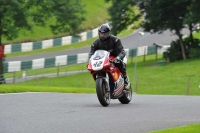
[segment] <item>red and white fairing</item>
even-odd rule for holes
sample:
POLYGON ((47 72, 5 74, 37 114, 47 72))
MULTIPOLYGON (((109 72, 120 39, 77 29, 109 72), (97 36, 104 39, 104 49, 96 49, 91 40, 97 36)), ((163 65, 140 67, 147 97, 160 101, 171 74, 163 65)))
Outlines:
POLYGON ((89 61, 88 68, 89 71, 98 71, 106 68, 110 66, 109 57, 110 53, 106 51, 102 50, 99 50, 95 52, 94 55, 92 55, 89 61))
MULTIPOLYGON (((124 77, 117 66, 118 65, 120 65, 116 63, 121 63, 121 61, 119 62, 114 62, 114 56, 110 56, 110 52, 103 50, 96 50, 94 54, 89 60, 87 68, 87 70, 91 72, 93 78, 96 84, 96 91, 98 99, 102 106, 108 106, 110 103, 110 99, 118 99, 121 103, 126 104, 130 102, 132 98, 132 92, 131 88, 130 91, 125 89, 124 86, 124 77)), ((128 60, 123 60, 124 63, 128 62, 126 61, 128 60)))
POLYGON ((89 61, 88 67, 87 69, 93 73, 91 74, 95 74, 97 71, 101 71, 101 70, 106 72, 110 75, 112 75, 109 77, 112 77, 112 82, 113 80, 114 84, 113 96, 117 96, 121 94, 124 88, 124 80, 121 73, 118 68, 112 65, 111 66, 110 60, 114 60, 114 57, 109 55, 111 54, 110 53, 106 51, 102 50, 97 50, 92 56, 89 61))

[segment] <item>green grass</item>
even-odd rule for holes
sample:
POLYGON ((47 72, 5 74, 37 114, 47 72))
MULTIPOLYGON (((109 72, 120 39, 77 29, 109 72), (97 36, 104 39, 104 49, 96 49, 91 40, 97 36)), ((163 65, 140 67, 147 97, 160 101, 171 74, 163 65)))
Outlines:
MULTIPOLYGON (((85 9, 86 13, 85 16, 86 20, 80 25, 80 29, 82 29, 82 31, 90 30, 95 28, 99 26, 99 25, 108 21, 110 17, 107 10, 111 5, 111 2, 107 3, 106 4, 104 0, 97 0, 93 1, 89 0, 82 0, 82 3, 85 4, 85 9)), ((59 37, 64 36, 66 36, 70 34, 66 33, 55 35, 52 33, 50 27, 49 29, 49 25, 53 23, 56 20, 52 19, 47 21, 47 25, 45 26, 34 26, 32 32, 28 31, 21 30, 19 33, 19 37, 11 41, 7 40, 3 37, 2 40, 3 44, 17 43, 27 41, 25 42, 30 41, 28 42, 44 40, 46 39, 59 37)))
POLYGON ((92 0, 94 1, 88 0, 82 0, 85 5, 87 6, 85 8, 86 12, 86 16, 85 14, 86 22, 85 20, 81 26, 82 29, 92 29, 97 27, 103 23, 108 22, 110 18, 110 17, 108 13, 108 9, 111 5, 111 2, 107 3, 106 4, 105 0, 92 0))
MULTIPOLYGON (((134 73, 134 68, 135 64, 133 62, 131 65, 131 59, 128 60, 127 71, 131 81, 134 92, 135 90, 139 94, 155 94, 162 95, 160 94, 169 95, 187 95, 185 94, 194 95, 200 95, 200 89, 199 87, 200 83, 200 79, 199 75, 200 71, 199 66, 199 59, 197 59, 182 61, 177 62, 168 64, 165 66, 159 66, 158 63, 159 60, 162 60, 161 55, 160 55, 158 60, 155 60, 155 55, 150 55, 146 57, 146 61, 143 63, 143 57, 138 58, 137 68, 134 73), (135 77, 137 77, 137 85, 136 81, 135 77)), ((52 87, 71 88, 69 87, 76 88, 82 88, 95 89, 95 83, 90 73, 84 73, 53 78, 42 78, 20 83, 14 84, 17 86, 26 86, 25 88, 36 86, 43 87, 51 89, 52 87)), ((0 86, 4 91, 4 85, 0 86)), ((21 92, 28 91, 22 89, 21 92)), ((13 93, 15 90, 13 87, 13 93)), ((87 93, 87 91, 86 91, 82 93, 87 93)))
POLYGON ((151 133, 198 133, 200 130, 200 124, 192 124, 190 125, 184 126, 172 128, 158 131, 150 132, 151 133))
MULTIPOLYGON (((186 94, 186 91, 189 85, 190 89, 190 91, 189 89, 191 95, 199 95, 200 93, 200 87, 199 89, 200 82, 200 78, 198 74, 196 74, 200 72, 199 65, 199 61, 198 59, 196 60, 191 60, 183 61, 172 63, 166 66, 154 67, 156 66, 148 66, 138 67, 137 74, 139 80, 139 84, 138 91, 141 94, 170 94, 168 95, 177 94, 182 95, 186 94), (150 87, 151 89, 148 88, 150 87)), ((141 65, 143 64, 138 64, 141 65)))
MULTIPOLYGON (((125 29, 122 31, 116 36, 121 37, 122 37, 132 34, 133 32, 134 31, 139 28, 142 21, 142 18, 141 18, 137 21, 136 21, 126 29, 125 29)), ((134 8, 134 9, 136 13, 139 13, 139 11, 137 7, 134 8)))
POLYGON ((95 90, 93 89, 85 88, 81 88, 65 87, 50 87, 50 88, 47 86, 28 86, 28 89, 27 86, 15 85, 4 85, 4 88, 0 87, 0 92, 3 93, 12 93, 27 92, 51 92, 72 93, 81 93, 85 92, 90 93, 95 93, 95 90), (21 91, 24 90, 26 91, 21 91))

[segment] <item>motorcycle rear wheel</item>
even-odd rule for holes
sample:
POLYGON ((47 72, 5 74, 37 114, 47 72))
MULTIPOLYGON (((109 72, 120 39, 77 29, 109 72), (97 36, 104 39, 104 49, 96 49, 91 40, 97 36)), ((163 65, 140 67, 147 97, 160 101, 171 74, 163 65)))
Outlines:
POLYGON ((130 85, 130 90, 129 90, 125 93, 123 93, 125 94, 121 97, 117 99, 123 104, 128 104, 132 99, 132 88, 130 85))
POLYGON ((98 99, 102 106, 107 107, 110 103, 110 92, 108 91, 106 91, 106 86, 102 78, 98 78, 97 80, 96 78, 96 91, 98 99))

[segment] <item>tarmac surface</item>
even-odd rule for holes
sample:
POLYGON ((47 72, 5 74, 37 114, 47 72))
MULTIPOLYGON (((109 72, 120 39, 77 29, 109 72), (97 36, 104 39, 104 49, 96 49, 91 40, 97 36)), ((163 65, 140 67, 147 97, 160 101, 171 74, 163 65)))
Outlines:
POLYGON ((185 96, 153 95, 141 95, 133 94, 133 100, 128 104, 123 105, 117 100, 111 100, 109 107, 102 107, 97 98, 96 94, 77 94, 55 93, 21 93, 17 94, 0 94, 0 133, 96 133, 102 132, 107 133, 144 133, 152 131, 191 124, 200 122, 200 96, 185 96))

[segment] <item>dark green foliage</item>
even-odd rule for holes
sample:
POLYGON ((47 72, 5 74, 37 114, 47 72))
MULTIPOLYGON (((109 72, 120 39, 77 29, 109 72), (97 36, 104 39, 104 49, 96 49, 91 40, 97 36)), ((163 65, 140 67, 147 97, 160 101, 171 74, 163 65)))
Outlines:
POLYGON ((189 58, 192 58, 190 59, 195 58, 200 58, 200 48, 193 48, 189 49, 189 58))
POLYGON ((187 38, 184 40, 187 48, 188 53, 188 57, 192 59, 195 58, 200 58, 200 40, 198 39, 193 39, 193 40, 192 42, 190 38, 187 38))
POLYGON ((134 1, 130 0, 125 0, 121 1, 117 0, 104 0, 106 1, 110 1, 112 2, 112 6, 109 10, 110 16, 111 16, 111 20, 109 20, 113 23, 111 23, 112 27, 112 31, 111 32, 115 35, 116 35, 120 32, 125 29, 130 25, 134 23, 133 22, 139 19, 140 18, 140 14, 136 14, 135 9, 134 11, 134 7, 136 4, 134 1))
MULTIPOLYGON (((174 54, 181 52, 182 58, 183 59, 187 59, 190 50, 188 49, 194 48, 193 45, 196 45, 195 41, 192 34, 195 29, 196 24, 200 21, 200 17, 199 13, 200 11, 199 4, 200 6, 200 1, 198 0, 167 0, 169 1, 161 0, 125 0, 121 1, 117 0, 104 0, 107 1, 111 1, 113 5, 112 6, 109 11, 112 17, 111 18, 113 28, 112 31, 115 35, 116 34, 123 30, 127 28, 127 25, 131 25, 130 24, 137 19, 137 15, 134 14, 133 9, 132 11, 134 5, 138 5, 143 13, 145 13, 145 17, 142 25, 145 31, 153 33, 157 32, 161 33, 166 30, 168 29, 178 36, 179 40, 175 44, 179 45, 175 48, 171 48, 173 49, 171 52, 176 49, 181 48, 181 50, 174 54), (186 27, 190 30, 190 39, 191 45, 188 45, 182 38, 183 34, 182 36, 181 30, 186 27)), ((171 60, 177 60, 181 59, 180 57, 176 57, 171 60)), ((174 45, 174 42, 171 44, 174 45)))
MULTIPOLYGON (((30 30, 33 25, 37 25, 44 26, 49 18, 54 18, 55 22, 51 25, 50 26, 52 30, 52 32, 56 34, 58 33, 62 33, 66 32, 71 33, 76 33, 77 30, 79 26, 84 19, 83 14, 84 14, 83 5, 81 4, 81 0, 27 0, 0 0, 0 39, 2 35, 6 37, 7 39, 11 40, 17 37, 18 35, 19 29, 23 29, 30 30)), ((1 43, 1 38, 0 40, 0 45, 1 43)))
POLYGON ((188 10, 186 14, 185 23, 188 24, 189 23, 194 24, 199 23, 200 17, 199 13, 200 11, 199 4, 200 6, 200 1, 198 0, 187 0, 191 2, 188 6, 188 10))
POLYGON ((0 0, 0 45, 1 43, 1 36, 3 35, 10 39, 17 37, 18 32, 19 28, 25 28, 30 29, 30 27, 28 23, 27 16, 26 12, 25 5, 23 0, 0 0))
MULTIPOLYGON (((83 15, 84 13, 83 9, 83 5, 81 4, 81 0, 0 0, 0 45, 2 45, 1 41, 2 43, 1 37, 4 36, 9 40, 11 40, 18 37, 18 35, 19 31, 23 29, 27 30, 31 30, 32 25, 36 25, 45 26, 46 23, 49 18, 54 18, 55 22, 54 24, 50 25, 51 28, 53 33, 57 34, 58 33, 62 33, 66 32, 71 33, 76 33, 76 32, 79 27, 79 26, 84 19, 83 15)), ((0 59, 0 84, 2 79, 4 79, 3 74, 3 68, 2 59, 0 59)))
POLYGON ((53 0, 54 4, 52 6, 51 11, 52 9, 53 17, 54 15, 56 19, 56 23, 53 25, 51 25, 51 30, 52 28, 53 33, 57 34, 58 33, 63 33, 67 32, 73 34, 75 34, 76 33, 79 26, 82 22, 84 20, 83 13, 84 15, 83 6, 81 3, 81 0, 53 0))
MULTIPOLYGON (((200 41, 199 39, 195 39, 194 38, 193 43, 192 43, 189 37, 188 37, 184 39, 184 44, 186 45, 185 49, 187 58, 193 59, 194 58, 200 58, 200 41)), ((171 61, 169 62, 174 62, 180 60, 182 60, 183 59, 181 53, 181 49, 180 44, 178 39, 177 41, 173 41, 171 44, 171 46, 167 51, 163 53, 163 57, 167 60, 167 58, 171 61)))
POLYGON ((175 41, 174 40, 171 44, 170 48, 168 48, 166 52, 163 53, 163 57, 167 60, 168 58, 170 62, 174 62, 180 60, 184 59, 183 58, 181 52, 181 48, 179 44, 179 40, 175 41))
POLYGON ((170 31, 174 31, 174 34, 176 34, 180 40, 178 45, 181 45, 181 48, 183 59, 187 59, 186 54, 185 48, 185 44, 183 43, 181 31, 185 26, 185 24, 184 22, 186 18, 186 15, 188 11, 188 7, 191 3, 191 1, 189 0, 181 0, 183 1, 175 0, 170 0, 166 1, 162 0, 153 0, 145 1, 145 0, 141 2, 140 7, 144 10, 146 14, 144 23, 143 24, 145 31, 154 32, 162 32, 165 30, 169 29, 170 31))
POLYGON ((185 43, 188 48, 188 49, 193 48, 199 48, 200 47, 199 43, 200 45, 200 40, 198 39, 193 39, 193 43, 189 37, 185 38, 184 41, 185 43))

